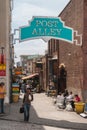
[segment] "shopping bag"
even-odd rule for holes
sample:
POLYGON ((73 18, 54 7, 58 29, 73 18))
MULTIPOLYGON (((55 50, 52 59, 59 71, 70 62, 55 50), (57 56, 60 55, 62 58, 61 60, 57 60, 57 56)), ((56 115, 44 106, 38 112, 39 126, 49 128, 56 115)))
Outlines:
POLYGON ((24 113, 24 108, 25 107, 21 106, 19 111, 20 113, 24 113))
POLYGON ((70 103, 66 105, 66 110, 69 111, 73 111, 73 109, 70 103))

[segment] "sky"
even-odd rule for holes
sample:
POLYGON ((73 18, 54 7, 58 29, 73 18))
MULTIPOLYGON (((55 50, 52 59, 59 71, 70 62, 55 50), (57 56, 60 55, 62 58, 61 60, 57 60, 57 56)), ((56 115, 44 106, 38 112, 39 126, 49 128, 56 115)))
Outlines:
MULTIPOLYGON (((28 25, 28 23, 32 18, 34 16, 51 16, 55 17, 59 15, 60 13, 64 8, 70 0, 13 0, 13 4, 12 19, 12 32, 14 35, 14 29, 19 29, 19 27, 28 25)), ((45 42, 41 39, 35 39, 33 40, 29 40, 25 42, 21 42, 19 43, 18 41, 15 45, 14 43, 15 55, 15 62, 19 61, 20 59, 20 55, 28 55, 39 54, 43 55, 47 49, 47 42, 45 42)))

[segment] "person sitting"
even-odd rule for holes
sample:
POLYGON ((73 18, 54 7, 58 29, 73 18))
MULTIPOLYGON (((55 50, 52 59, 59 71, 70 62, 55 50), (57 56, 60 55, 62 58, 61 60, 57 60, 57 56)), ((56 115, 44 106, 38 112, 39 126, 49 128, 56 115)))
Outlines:
POLYGON ((73 110, 73 106, 74 102, 73 104, 74 100, 73 102, 74 97, 73 92, 72 94, 72 90, 66 98, 65 102, 66 108, 68 104, 71 105, 71 106, 73 110))
POLYGON ((78 102, 82 101, 81 100, 79 96, 77 95, 79 94, 75 94, 74 97, 70 102, 70 103, 74 112, 75 108, 75 104, 73 103, 78 102))
POLYGON ((71 103, 71 105, 74 111, 75 107, 75 104, 73 103, 78 102, 82 101, 81 100, 79 96, 77 95, 79 94, 75 94, 74 97, 74 98, 71 103))
POLYGON ((65 88, 64 97, 67 97, 69 94, 68 90, 66 89, 65 88))
POLYGON ((65 108, 64 103, 65 98, 63 93, 59 93, 59 96, 58 94, 56 104, 58 108, 63 109, 65 108))
POLYGON ((66 97, 66 99, 68 102, 73 100, 74 96, 71 90, 70 94, 66 97))
POLYGON ((80 102, 81 100, 79 96, 78 95, 77 93, 74 97, 74 102, 80 102))
POLYGON ((54 82, 50 80, 49 88, 50 90, 54 90, 55 89, 54 82))

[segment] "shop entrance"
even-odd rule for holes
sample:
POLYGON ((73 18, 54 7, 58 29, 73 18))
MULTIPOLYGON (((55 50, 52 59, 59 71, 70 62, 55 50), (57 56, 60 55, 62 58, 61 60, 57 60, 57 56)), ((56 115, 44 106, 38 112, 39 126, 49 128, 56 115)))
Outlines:
POLYGON ((59 85, 58 83, 59 87, 58 91, 60 92, 64 92, 66 88, 66 79, 67 73, 64 66, 61 66, 59 69, 59 79, 58 77, 59 83, 58 81, 59 85))

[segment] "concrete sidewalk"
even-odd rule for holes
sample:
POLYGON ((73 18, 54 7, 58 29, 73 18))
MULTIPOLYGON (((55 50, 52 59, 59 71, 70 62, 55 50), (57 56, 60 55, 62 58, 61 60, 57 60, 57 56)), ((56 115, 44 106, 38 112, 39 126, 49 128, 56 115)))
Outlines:
POLYGON ((40 93, 42 94, 35 94, 34 97, 35 98, 33 103, 32 104, 32 105, 34 108, 40 119, 45 119, 45 123, 46 121, 52 123, 51 124, 51 125, 60 126, 61 128, 61 126, 65 128, 70 128, 77 129, 81 130, 80 129, 84 130, 85 129, 87 130, 87 118, 85 119, 80 116, 80 115, 75 112, 71 112, 64 110, 60 110, 62 109, 57 110, 56 106, 53 103, 53 98, 49 97, 48 97, 43 93, 44 94, 40 93), (47 120, 48 118, 48 121, 47 120))
MULTIPOLYGON (((54 100, 50 97, 48 97, 44 94, 46 93, 37 93, 35 94, 34 95, 34 102, 33 100, 30 112, 30 118, 29 123, 40 125, 55 127, 65 128, 70 129, 87 130, 87 118, 85 119, 81 117, 81 116, 74 112, 70 112, 63 110, 57 110, 55 105, 54 105, 52 101, 54 100)), ((21 114, 19 113, 19 109, 22 104, 22 100, 19 100, 19 102, 10 104, 5 106, 5 110, 6 114, 0 115, 0 119, 2 120, 6 120, 19 122, 23 122, 23 114, 21 114)))
POLYGON ((34 103, 33 101, 32 105, 37 113, 38 113, 38 117, 43 118, 49 119, 60 120, 64 120, 72 122, 82 123, 86 123, 87 121, 87 119, 82 118, 80 115, 75 112, 70 112, 65 110, 59 109, 56 108, 56 105, 53 104, 53 98, 52 97, 48 97, 43 93, 39 94, 35 94, 34 97, 34 103))

